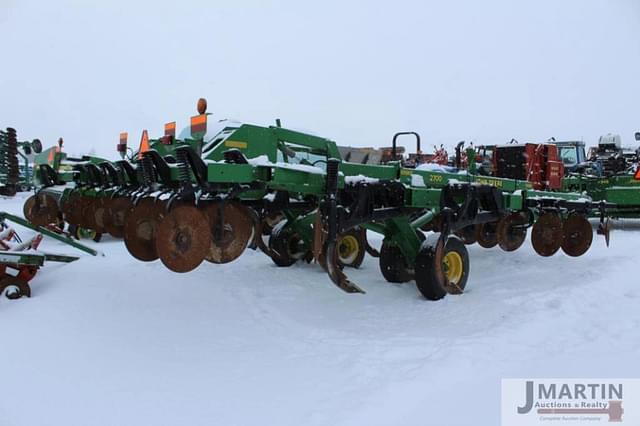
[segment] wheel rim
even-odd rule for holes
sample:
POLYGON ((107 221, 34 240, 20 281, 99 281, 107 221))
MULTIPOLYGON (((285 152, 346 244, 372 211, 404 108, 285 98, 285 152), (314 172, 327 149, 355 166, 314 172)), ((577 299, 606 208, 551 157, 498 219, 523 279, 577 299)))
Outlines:
POLYGON ((81 239, 93 239, 97 236, 97 231, 81 227, 79 227, 78 230, 78 234, 81 239))
POLYGON ((464 269, 462 257, 456 252, 452 251, 445 254, 443 259, 443 263, 445 276, 448 282, 454 284, 458 284, 463 276, 464 269))
POLYGON ((338 247, 339 260, 344 264, 350 264, 357 258, 359 250, 359 243, 356 237, 352 235, 344 235, 340 240, 338 247))

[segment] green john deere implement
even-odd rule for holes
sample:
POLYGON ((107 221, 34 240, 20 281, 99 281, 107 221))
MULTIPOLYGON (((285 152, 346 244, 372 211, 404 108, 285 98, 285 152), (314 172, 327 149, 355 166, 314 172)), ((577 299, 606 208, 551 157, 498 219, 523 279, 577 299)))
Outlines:
MULTIPOLYGON (((342 162, 336 143, 327 139, 275 126, 263 127, 245 124, 225 128, 213 136, 206 135, 207 115, 203 111, 192 119, 191 138, 179 141, 168 159, 152 148, 138 152, 137 170, 142 179, 134 191, 114 191, 111 202, 123 199, 125 243, 130 252, 139 260, 150 261, 159 258, 165 266, 176 272, 188 272, 206 260, 212 263, 224 263, 234 260, 253 242, 269 255, 277 266, 288 266, 300 260, 316 261, 325 268, 335 285, 348 292, 364 292, 348 279, 341 268, 359 257, 366 245, 365 229, 385 235, 379 255, 381 271, 389 282, 403 282, 415 279, 421 293, 428 299, 438 299, 449 293, 461 293, 465 288, 469 271, 469 260, 463 241, 477 240, 484 247, 499 245, 504 251, 514 251, 524 242, 528 228, 532 228, 532 245, 541 256, 549 256, 561 249, 572 257, 584 254, 592 242, 592 231, 586 216, 596 213, 602 216, 601 232, 607 234, 604 219, 612 204, 592 201, 581 194, 534 190, 530 182, 476 175, 474 163, 467 172, 426 167, 409 168, 396 161, 381 165, 342 162), (268 245, 261 239, 264 228, 271 228, 268 245), (284 219, 274 227, 269 219, 277 216, 284 219), (425 238, 424 229, 433 232, 425 238)), ((164 143, 168 145, 175 141, 169 137, 164 143)))

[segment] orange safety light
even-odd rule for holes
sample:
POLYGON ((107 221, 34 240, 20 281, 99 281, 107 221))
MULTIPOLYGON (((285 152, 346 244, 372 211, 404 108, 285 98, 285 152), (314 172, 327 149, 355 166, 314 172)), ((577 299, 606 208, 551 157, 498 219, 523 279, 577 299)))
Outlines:
POLYGON ((638 167, 635 173, 634 178, 636 180, 640 180, 640 165, 638 165, 638 167))
POLYGON ((174 121, 175 122, 166 123, 164 127, 164 135, 166 136, 170 136, 175 137, 176 133, 176 122, 174 121))
POLYGON ((138 153, 138 159, 141 159, 144 152, 146 152, 150 150, 150 148, 148 134, 147 130, 143 130, 140 146, 138 153))
POLYGON ((207 126, 207 115, 205 114, 195 116, 191 117, 191 134, 193 138, 198 139, 202 138, 206 132, 207 126))
POLYGON ((206 114, 207 106, 207 102, 205 98, 200 98, 197 103, 197 109, 198 113, 202 115, 206 114))
POLYGON ((119 138, 119 143, 117 146, 117 152, 119 153, 124 157, 125 152, 126 153, 128 137, 128 133, 126 132, 121 132, 119 138))
POLYGON ((164 136, 161 138, 161 142, 165 145, 170 145, 172 144, 174 139, 175 139, 176 129, 176 122, 174 121, 175 122, 166 123, 164 129, 164 136))

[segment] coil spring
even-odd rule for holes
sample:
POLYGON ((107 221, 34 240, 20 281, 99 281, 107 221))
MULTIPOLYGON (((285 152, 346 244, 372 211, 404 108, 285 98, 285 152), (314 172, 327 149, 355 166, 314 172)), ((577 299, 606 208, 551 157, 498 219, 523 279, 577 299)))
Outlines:
POLYGON ((156 182, 156 173, 152 159, 149 155, 143 155, 141 163, 142 167, 142 176, 144 184, 149 185, 156 182))
POLYGON ((178 174, 181 182, 191 182, 191 171, 187 152, 182 150, 177 150, 177 160, 179 172, 178 174))
POLYGON ((326 189, 328 194, 334 194, 337 192, 338 184, 338 177, 339 161, 335 159, 329 159, 327 162, 326 172, 327 174, 327 185, 326 189))

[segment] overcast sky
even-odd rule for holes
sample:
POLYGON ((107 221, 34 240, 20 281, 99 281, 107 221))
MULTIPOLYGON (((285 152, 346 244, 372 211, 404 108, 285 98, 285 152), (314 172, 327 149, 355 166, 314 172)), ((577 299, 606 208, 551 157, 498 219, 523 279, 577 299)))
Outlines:
POLYGON ((21 139, 40 137, 47 146, 63 135, 68 152, 78 153, 90 150, 114 158, 119 131, 128 131, 135 146, 144 127, 153 135, 161 135, 164 122, 177 120, 179 127, 187 125, 198 97, 206 97, 214 117, 269 125, 279 116, 285 126, 310 130, 346 145, 387 146, 394 131, 417 130, 428 145, 474 139, 478 143, 503 143, 514 137, 521 141, 578 138, 594 144, 601 133, 621 133, 624 144, 631 144, 633 132, 640 128, 640 0, 432 1, 261 1, 245 0, 213 1, 72 1, 0 0, 0 127, 15 126, 21 139))

